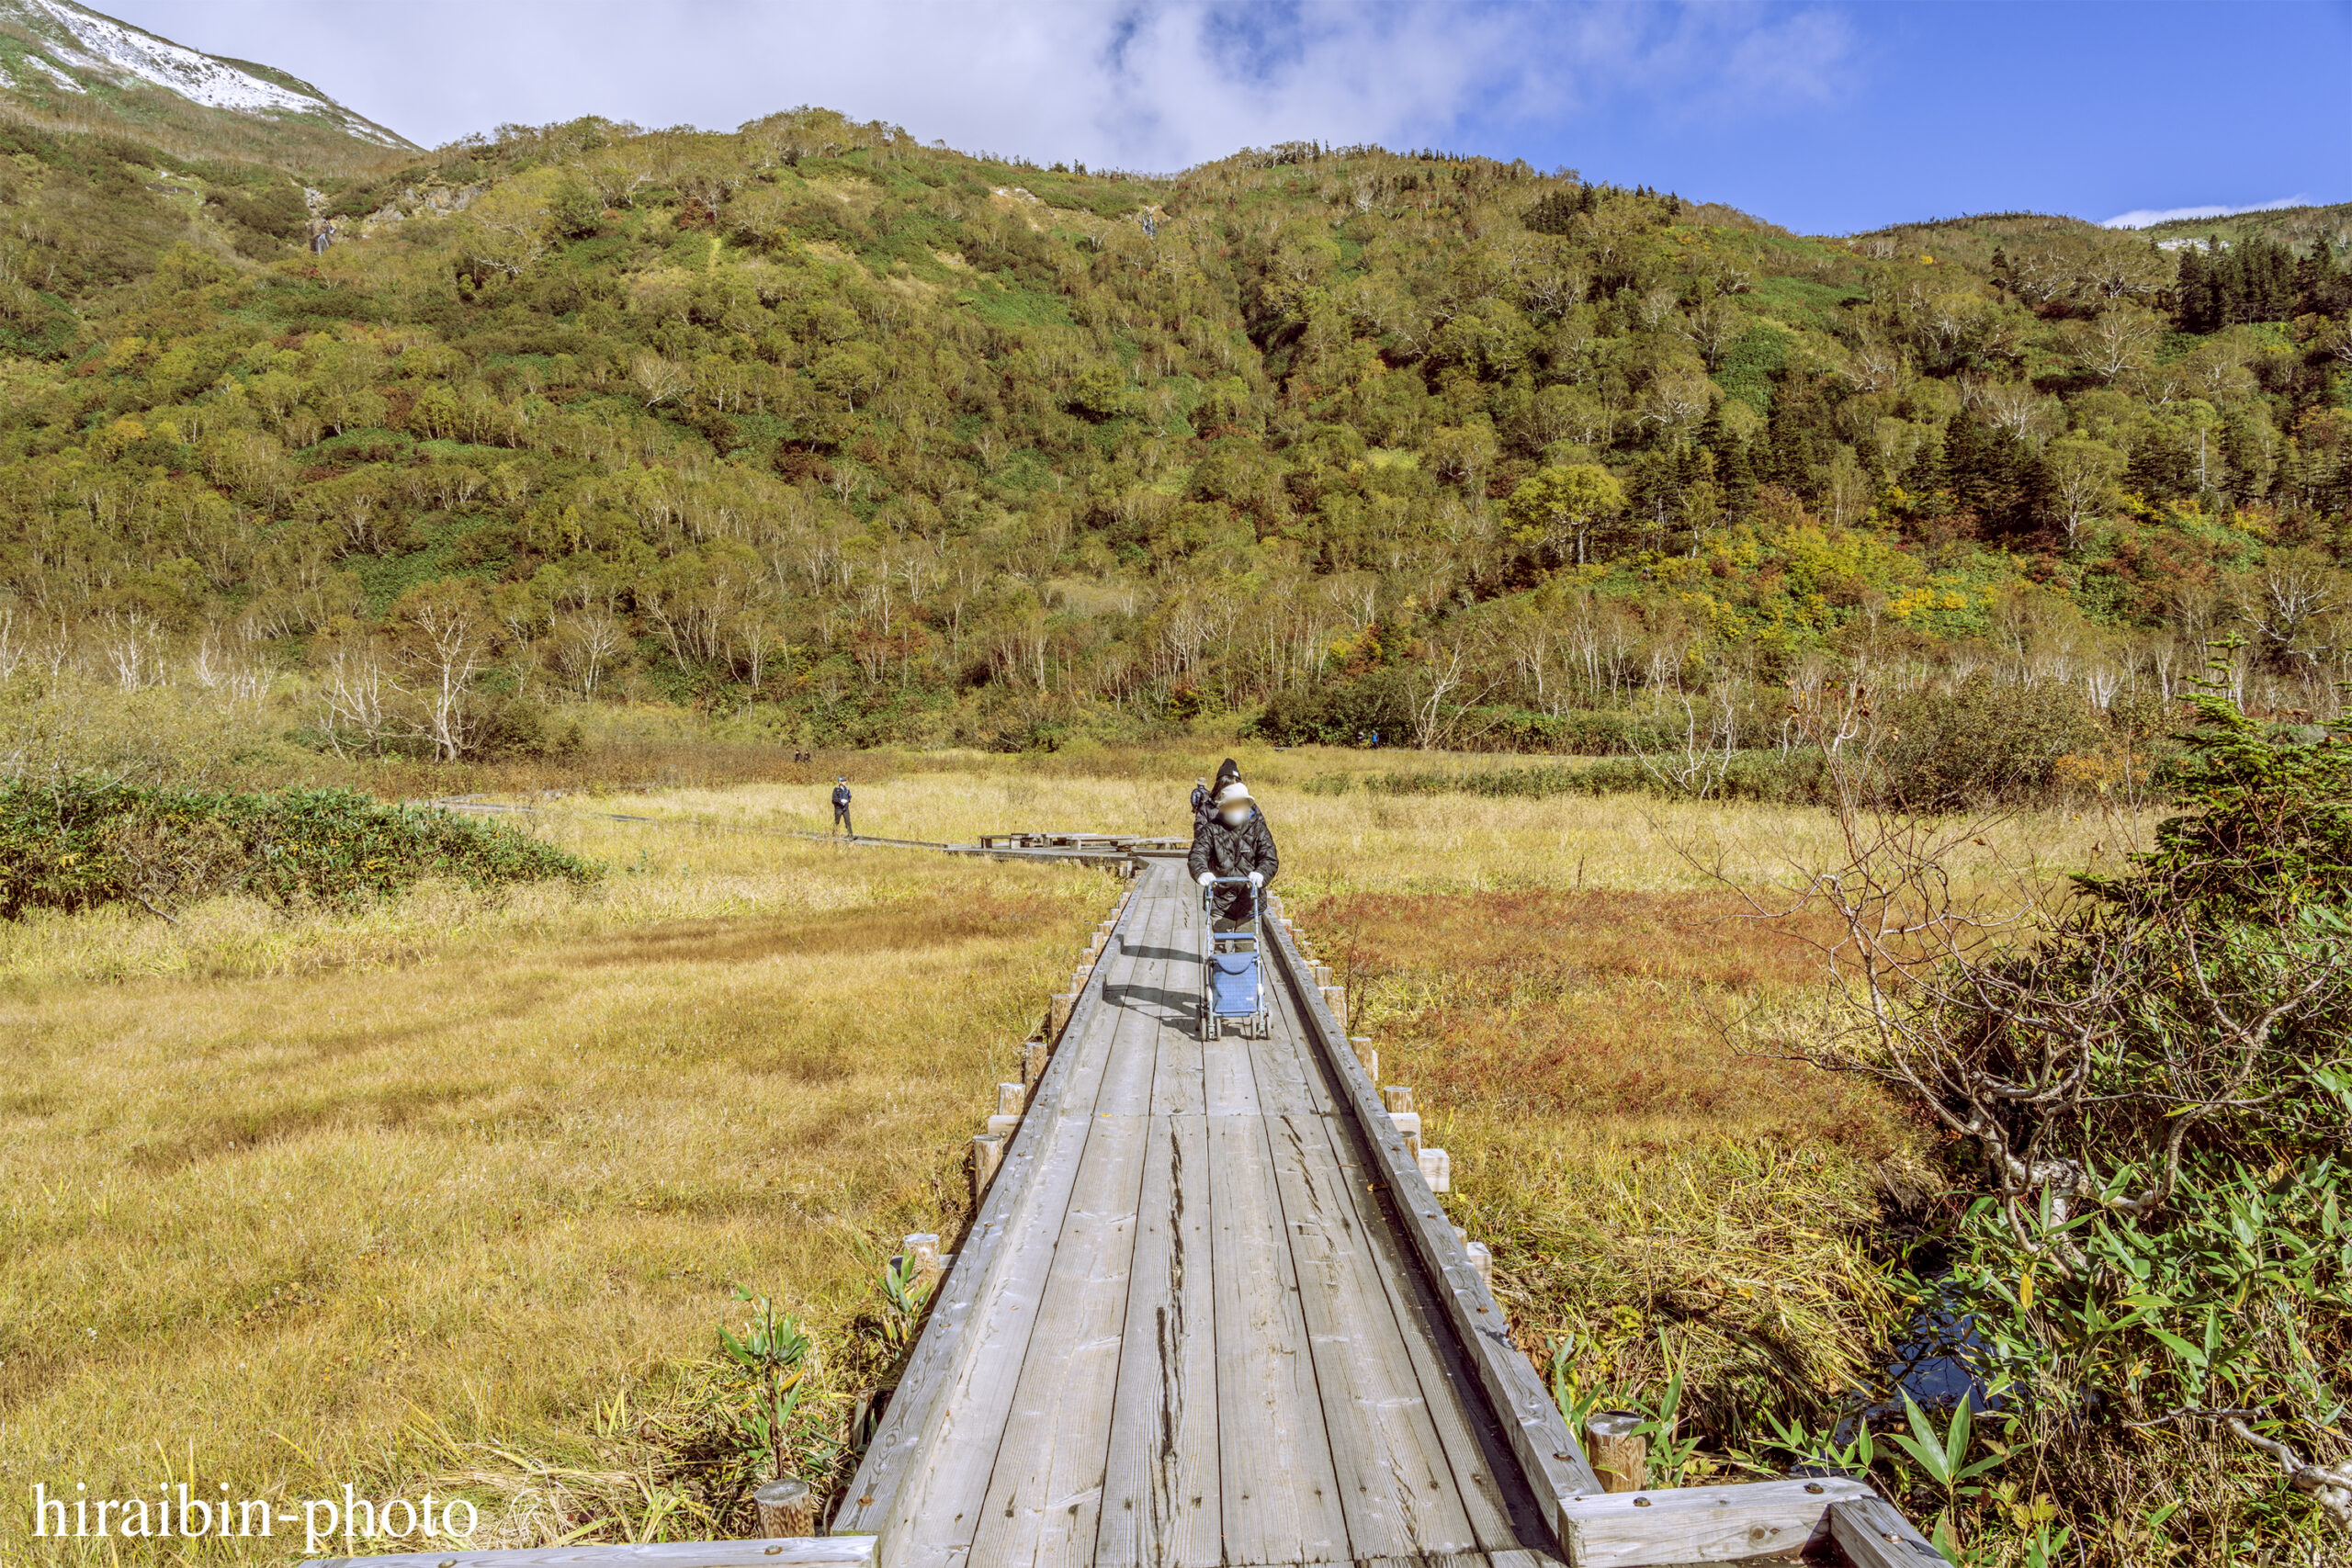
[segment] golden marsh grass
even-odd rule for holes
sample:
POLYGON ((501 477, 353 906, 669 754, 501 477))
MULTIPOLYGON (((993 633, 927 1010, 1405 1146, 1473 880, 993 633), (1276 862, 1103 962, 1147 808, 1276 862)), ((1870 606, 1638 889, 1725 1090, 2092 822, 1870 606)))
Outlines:
MULTIPOLYGON (((707 1442, 715 1327, 741 1318, 731 1287, 766 1292, 816 1329, 829 1421, 872 1366, 876 1270, 901 1234, 961 1223, 966 1142, 1114 885, 1098 873, 830 846, 786 836, 825 827, 820 789, 756 785, 546 799, 528 826, 612 867, 601 886, 479 896, 440 887, 356 912, 287 913, 224 899, 169 925, 105 913, 0 928, 0 1497, 82 1482, 119 1495, 184 1478, 264 1496, 454 1483, 483 1506, 481 1545, 702 1534, 744 1523, 694 1481, 695 1444, 707 1442)), ((1884 1173, 1919 1168, 1919 1130, 1864 1085, 1733 1054, 1706 1024, 1708 1008, 1801 986, 1802 964, 1721 925, 1682 845, 1714 839, 1736 875, 1762 875, 1829 843, 1826 818, 1801 809, 1304 793, 1323 758, 1245 755, 1283 843, 1289 906, 1347 976, 1390 1080, 1418 1085, 1432 1138, 1453 1151, 1456 1219, 1493 1245, 1521 1340, 1539 1356, 1567 1337, 1578 1376, 1630 1398, 1656 1387, 1669 1354, 1690 1367, 1696 1412, 1729 1437, 1738 1401, 1770 1384, 1833 1398, 1897 1310, 1866 1246, 1884 1173)), ((888 770, 856 785, 861 831, 934 840, 1025 826, 1184 832, 1182 760, 1039 767, 976 757, 888 770)), ((1997 849, 2079 864, 2098 823, 2018 818, 1997 849)), ((26 1513, 0 1512, 0 1559, 25 1551, 26 1513)), ((209 1546, 261 1562, 290 1560, 284 1540, 209 1546)))

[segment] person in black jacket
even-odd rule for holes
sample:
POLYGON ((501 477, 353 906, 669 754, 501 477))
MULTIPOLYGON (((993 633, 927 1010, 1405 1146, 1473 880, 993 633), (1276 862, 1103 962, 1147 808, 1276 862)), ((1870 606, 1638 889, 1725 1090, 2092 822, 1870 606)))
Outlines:
POLYGON ((1197 778, 1189 798, 1196 835, 1201 826, 1213 815, 1213 798, 1206 779, 1197 778))
POLYGON ((1236 777, 1216 796, 1215 817, 1197 826, 1187 865, 1192 874, 1206 887, 1217 877, 1249 876, 1251 886, 1223 886, 1215 893, 1212 911, 1214 930, 1231 930, 1254 913, 1260 891, 1273 880, 1280 867, 1276 847, 1267 823, 1246 786, 1236 777))
POLYGON ((843 777, 838 777, 831 796, 835 827, 853 840, 856 836, 851 824, 851 811, 852 793, 843 777))

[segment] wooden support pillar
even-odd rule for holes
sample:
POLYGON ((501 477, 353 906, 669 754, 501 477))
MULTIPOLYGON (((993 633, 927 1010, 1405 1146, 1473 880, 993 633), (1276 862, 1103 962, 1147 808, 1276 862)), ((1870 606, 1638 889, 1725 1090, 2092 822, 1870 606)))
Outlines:
POLYGON ((1048 1038, 1057 1041, 1069 1021, 1077 998, 1075 987, 1071 992, 1050 997, 1046 1031, 1048 1038))
POLYGON ((1443 1194, 1450 1191, 1450 1156, 1447 1151, 1442 1148, 1423 1146, 1418 1151, 1417 1159, 1424 1178, 1433 1193, 1443 1194))
POLYGON ((1898 1509, 1877 1496, 1833 1503, 1827 1511, 1831 1536, 1851 1568, 1921 1568, 1941 1557, 1898 1509))
POLYGON ((1368 1077, 1376 1084, 1379 1079, 1379 1055, 1371 1037, 1351 1037, 1351 1043, 1357 1058, 1368 1077))
POLYGON ((1034 1039, 1023 1043, 1019 1048, 1019 1066, 1024 1085, 1034 1086, 1042 1076, 1050 1056, 1050 1050, 1044 1039, 1034 1039))
POLYGON ((1421 1120, 1417 1112, 1391 1112, 1391 1119, 1397 1132, 1404 1139, 1409 1156, 1418 1162, 1421 1150, 1421 1120))
POLYGON ((814 1536, 816 1529, 816 1497, 807 1482, 792 1478, 781 1478, 759 1486, 753 1493, 762 1537, 768 1539, 814 1536))
POLYGON ((1323 1000, 1342 1031, 1346 1029, 1348 1021, 1347 1005, 1344 988, 1334 986, 1318 987, 1323 1000))
POLYGON ((1471 1267, 1492 1295, 1493 1292, 1492 1254, 1489 1248, 1482 1243, 1467 1242, 1464 1247, 1471 1267))
POLYGON ((1646 1486, 1647 1438, 1634 1431, 1644 1417, 1632 1412, 1598 1412, 1587 1418, 1586 1447, 1589 1461, 1608 1494, 1639 1492, 1646 1486))
POLYGON ((997 1099, 996 1114, 1019 1117, 1025 1110, 1028 1094, 1026 1080, 1023 1082, 1007 1082, 997 1085, 997 1099))
POLYGON ((932 1233, 917 1233, 904 1237, 904 1256, 912 1261, 912 1274, 917 1280, 934 1280, 944 1270, 939 1247, 940 1236, 932 1233))
POLYGON ((1382 1087, 1380 1092, 1385 1109, 1391 1112, 1409 1112, 1415 1111, 1413 1089, 1408 1085, 1387 1085, 1382 1087))
POLYGON ((1018 1129, 1021 1120, 1020 1115, 991 1115, 987 1119, 985 1130, 987 1135, 994 1136, 1009 1142, 1018 1129))
POLYGON ((984 1134, 974 1137, 972 1151, 972 1183, 974 1205, 978 1208, 1001 1164, 1005 1147, 1005 1139, 999 1134, 984 1134))

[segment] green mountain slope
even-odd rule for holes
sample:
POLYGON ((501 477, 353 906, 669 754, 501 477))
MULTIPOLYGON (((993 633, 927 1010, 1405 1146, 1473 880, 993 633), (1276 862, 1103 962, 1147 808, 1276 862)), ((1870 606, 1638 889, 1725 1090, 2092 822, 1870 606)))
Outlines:
POLYGON ((2238 681, 2257 705, 2329 712, 2346 673, 2347 277, 2334 250, 2255 254, 2183 304, 2177 254, 2067 219, 1979 218, 1837 240, 1799 237, 1728 209, 1474 159, 1289 144, 1156 180, 982 161, 818 109, 712 135, 578 122, 452 150, 386 175, 319 180, 330 248, 309 255, 291 184, 234 164, 156 165, 107 142, 19 130, 9 144, 1 330, 17 350, 0 435, 0 553, 17 647, 57 649, 47 668, 180 670, 193 649, 242 649, 322 744, 466 751, 529 740, 497 715, 569 697, 707 703, 801 739, 1037 744, 1204 721, 1292 737, 1606 750, 1699 704, 1744 744, 1771 738, 1790 699, 1845 673, 1922 690, 1992 681, 2059 696, 2093 718, 2175 690, 2214 632, 2240 633, 2238 681), (454 636, 463 699, 431 712, 413 696, 454 636))

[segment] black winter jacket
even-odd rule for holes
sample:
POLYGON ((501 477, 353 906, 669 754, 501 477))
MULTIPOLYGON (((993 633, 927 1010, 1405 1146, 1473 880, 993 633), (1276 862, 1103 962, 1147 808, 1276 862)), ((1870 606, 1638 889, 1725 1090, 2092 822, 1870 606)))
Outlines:
POLYGON ((1206 871, 1220 876, 1245 876, 1255 871, 1271 886, 1280 867, 1276 847, 1262 811, 1253 809, 1250 818, 1238 828, 1229 828, 1215 818, 1197 826, 1187 865, 1194 879, 1206 871))

